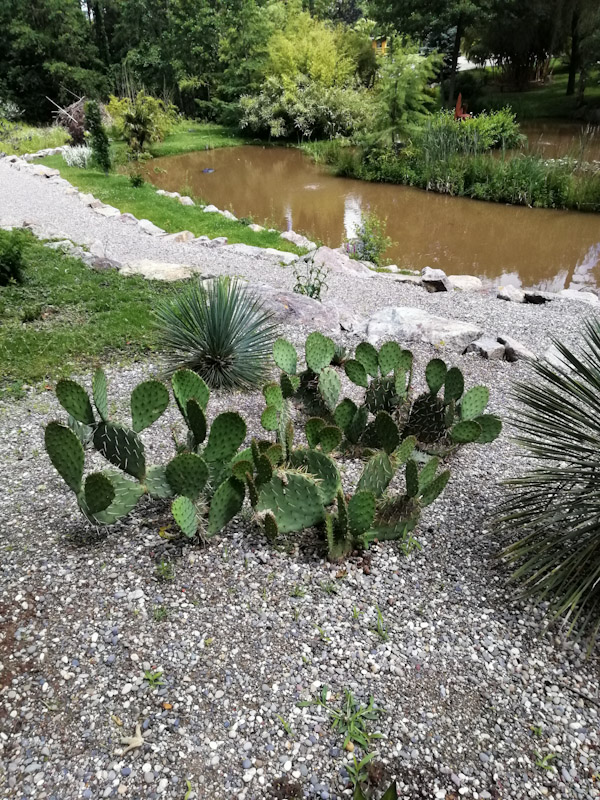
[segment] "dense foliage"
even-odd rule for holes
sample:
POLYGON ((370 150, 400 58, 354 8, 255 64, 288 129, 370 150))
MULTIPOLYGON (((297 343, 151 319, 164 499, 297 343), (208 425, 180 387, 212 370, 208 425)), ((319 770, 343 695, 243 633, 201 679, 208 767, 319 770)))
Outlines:
POLYGON ((24 261, 23 251, 25 243, 25 238, 21 232, 17 230, 7 231, 0 230, 0 286, 6 286, 10 283, 21 283, 23 279, 24 261))
POLYGON ((507 536, 519 539, 506 550, 505 555, 517 568, 513 576, 527 591, 549 601, 549 614, 554 618, 563 618, 569 626, 590 626, 594 638, 600 627, 600 511, 597 488, 600 465, 600 322, 591 319, 586 325, 580 352, 556 342, 558 365, 539 360, 531 365, 531 380, 519 384, 515 392, 519 407, 514 421, 518 432, 518 442, 533 461, 532 469, 510 483, 512 495, 503 510, 502 528, 507 536))
POLYGON ((89 101, 85 106, 86 126, 89 136, 89 141, 92 153, 92 160, 98 168, 107 174, 111 168, 112 162, 111 158, 110 145, 107 133, 103 125, 99 106, 97 102, 93 101, 89 101))

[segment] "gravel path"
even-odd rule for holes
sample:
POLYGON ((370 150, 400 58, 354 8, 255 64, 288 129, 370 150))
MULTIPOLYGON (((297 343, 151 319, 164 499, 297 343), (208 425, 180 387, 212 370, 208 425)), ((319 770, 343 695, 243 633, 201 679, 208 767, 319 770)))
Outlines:
MULTIPOLYGON (((402 797, 453 800, 460 798, 574 798, 596 800, 600 797, 599 658, 587 658, 577 643, 544 630, 539 610, 514 598, 487 522, 502 493, 497 482, 516 471, 518 455, 506 434, 488 448, 466 447, 452 460, 452 480, 442 497, 425 514, 417 532, 422 548, 405 557, 394 544, 374 547, 367 557, 350 559, 342 568, 327 563, 311 532, 279 549, 268 546, 245 512, 205 548, 188 547, 156 536, 169 517, 158 504, 142 504, 125 522, 99 533, 86 524, 43 451, 43 425, 62 415, 52 393, 33 389, 24 401, 0 404, 0 508, 2 523, 0 571, 0 787, 3 797, 63 800, 110 797, 220 800, 306 797, 327 800, 348 796, 347 769, 353 761, 323 708, 296 706, 330 686, 332 707, 338 708, 345 688, 384 709, 370 730, 381 732, 372 779, 382 787, 395 776, 402 797), (145 669, 161 670, 164 683, 153 690, 143 678, 145 669), (143 744, 126 752, 120 737, 133 737, 139 722, 143 744), (165 559, 174 566, 173 580, 160 580, 155 568, 165 559), (374 632, 379 609, 388 638, 374 632)), ((521 307, 483 295, 433 295, 377 277, 365 281, 331 280, 330 297, 350 304, 359 315, 389 303, 418 306, 515 336, 539 352, 553 333, 572 340, 589 309, 575 302, 521 307)), ((104 237, 114 258, 151 258, 187 262, 191 249, 132 233, 119 222, 103 219, 43 181, 0 166, 0 217, 22 217, 57 226, 78 243, 104 237)), ((491 410, 506 414, 509 381, 526 376, 526 366, 445 353, 447 361, 461 365, 468 385, 482 381, 491 387, 491 410)), ((194 254, 210 272, 234 272, 290 288, 290 271, 267 261, 236 257, 233 264, 216 249, 194 254)), ((130 389, 159 366, 148 363, 108 370, 117 411, 126 419, 130 389)), ((165 421, 143 434, 152 462, 165 462, 173 454, 168 422, 178 423, 172 410, 165 421)), ((256 394, 211 397, 210 414, 237 408, 249 421, 257 420, 262 398, 256 394)), ((420 344, 414 347, 418 375, 436 349, 420 344)), ((348 489, 354 485, 361 465, 346 460, 343 475, 348 489)), ((297 329, 287 333, 299 343, 308 332, 297 329)))

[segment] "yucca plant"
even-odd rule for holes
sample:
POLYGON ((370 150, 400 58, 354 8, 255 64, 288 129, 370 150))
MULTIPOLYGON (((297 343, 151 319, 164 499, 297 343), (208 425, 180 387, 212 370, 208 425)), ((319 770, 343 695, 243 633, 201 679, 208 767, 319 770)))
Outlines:
POLYGON ((551 619, 564 619, 569 633, 574 629, 590 631, 593 642, 600 625, 600 319, 586 322, 581 350, 576 352, 560 342, 554 342, 563 364, 556 366, 546 361, 533 362, 534 381, 518 384, 514 394, 521 406, 514 422, 519 434, 516 440, 538 466, 525 474, 507 482, 514 492, 502 509, 501 530, 510 537, 520 536, 519 540, 507 547, 503 554, 516 568, 512 578, 522 583, 527 593, 548 601, 551 619))
POLYGON ((260 387, 267 377, 277 327, 272 312, 265 309, 261 301, 239 280, 223 276, 209 282, 197 281, 184 288, 175 298, 165 302, 156 309, 161 345, 169 352, 167 373, 171 374, 181 368, 188 368, 199 374, 210 388, 230 390, 248 390, 260 387))

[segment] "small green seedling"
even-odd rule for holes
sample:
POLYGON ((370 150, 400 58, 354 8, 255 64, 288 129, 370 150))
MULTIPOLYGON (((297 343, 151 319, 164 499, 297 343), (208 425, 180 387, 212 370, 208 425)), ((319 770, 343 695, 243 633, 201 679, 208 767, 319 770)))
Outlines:
POLYGON ((161 679, 163 674, 161 670, 146 670, 144 673, 144 679, 147 683, 150 689, 157 689, 161 686, 165 685, 165 681, 161 679))

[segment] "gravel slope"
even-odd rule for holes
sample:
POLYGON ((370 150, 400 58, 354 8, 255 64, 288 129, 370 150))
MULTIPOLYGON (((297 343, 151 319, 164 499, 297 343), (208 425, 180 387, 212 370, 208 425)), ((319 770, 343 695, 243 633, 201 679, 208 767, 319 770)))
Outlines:
MULTIPOLYGON (((443 496, 426 512, 416 534, 423 548, 406 557, 392 544, 374 548, 366 559, 353 558, 342 568, 328 564, 311 532, 278 549, 268 546, 245 513, 203 550, 160 539, 156 532, 168 519, 160 505, 144 504, 123 523, 100 533, 86 524, 43 451, 43 425, 62 414, 52 393, 35 390, 22 402, 0 404, 0 508, 2 524, 0 571, 0 787, 3 797, 66 800, 109 797, 182 799, 186 795, 211 800, 308 797, 329 800, 346 796, 348 755, 323 709, 296 707, 329 685, 336 708, 345 688, 385 709, 371 730, 381 732, 373 780, 397 777, 401 797, 453 800, 460 798, 599 798, 600 792, 599 658, 587 658, 578 645, 544 629, 538 610, 514 598, 490 531, 489 516, 503 493, 497 482, 519 469, 519 455, 505 434, 489 448, 465 447, 452 461, 453 478, 443 496), (165 683, 153 691, 142 678, 145 669, 161 669, 165 683), (174 580, 159 581, 155 566, 164 558, 174 563, 174 580), (133 736, 139 722, 144 744, 126 752, 120 737, 133 736), (374 632, 380 609, 388 639, 374 632), (549 771, 538 764, 551 755, 549 771)), ((589 308, 573 302, 521 307, 480 295, 432 295, 376 277, 366 281, 331 280, 330 297, 347 303, 360 314, 390 303, 418 306, 515 336, 539 352, 553 333, 572 340, 589 308)), ((17 215, 58 226, 77 242, 104 231, 116 258, 160 257, 187 261, 188 248, 122 232, 123 225, 97 216, 43 181, 0 167, 0 218, 17 215)), ((444 354, 464 370, 467 384, 483 382, 491 387, 491 410, 509 412, 508 382, 526 376, 526 366, 444 354)), ((290 271, 263 261, 236 257, 233 265, 217 250, 201 251, 207 271, 235 272, 290 287, 290 271)), ((108 371, 118 415, 126 419, 130 389, 158 367, 149 363, 108 371)), ((257 420, 263 399, 257 394, 211 397, 210 414, 237 408, 248 421, 257 420)), ((173 453, 168 423, 178 418, 174 412, 144 436, 152 462, 166 462, 173 453)), ((344 484, 353 487, 361 466, 350 460, 344 464, 344 484)), ((414 346, 419 376, 435 348, 414 346)), ((308 332, 296 329, 287 333, 299 343, 308 332)))

